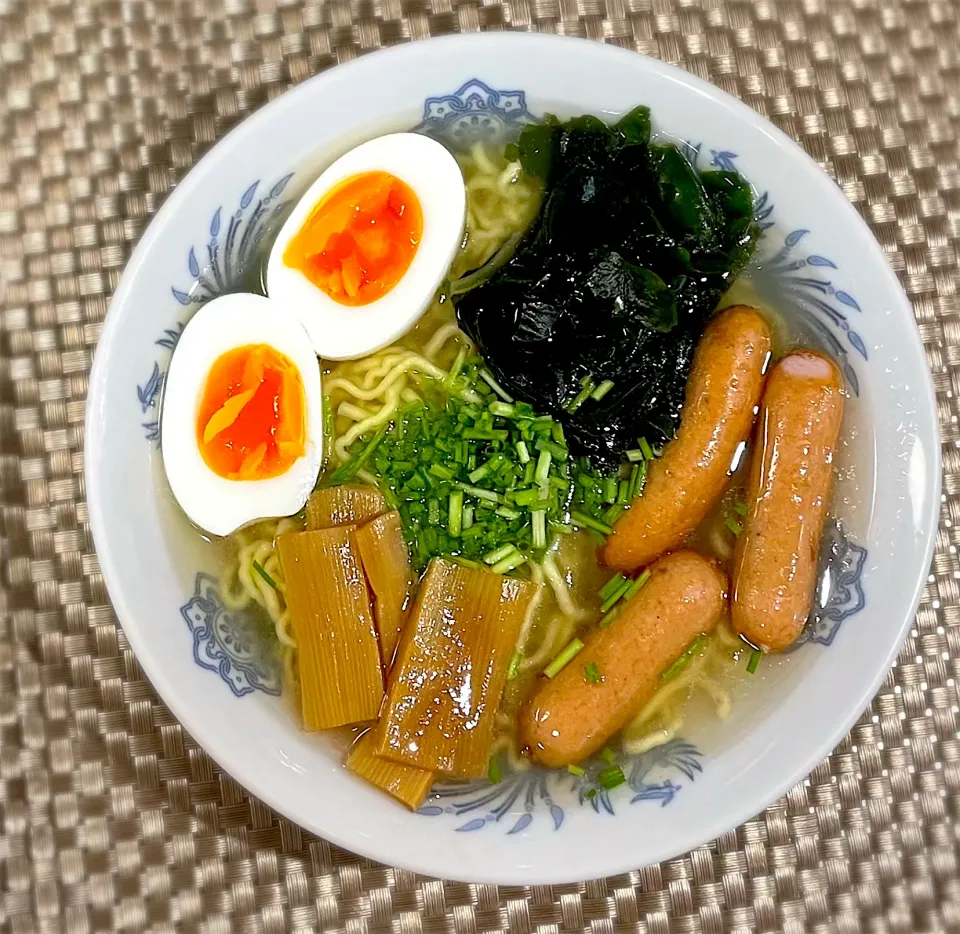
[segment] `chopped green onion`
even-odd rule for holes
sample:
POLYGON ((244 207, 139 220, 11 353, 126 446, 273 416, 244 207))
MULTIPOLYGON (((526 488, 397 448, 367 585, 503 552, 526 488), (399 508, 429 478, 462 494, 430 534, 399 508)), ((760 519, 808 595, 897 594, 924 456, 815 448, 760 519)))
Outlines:
POLYGON ((439 522, 439 501, 433 497, 428 500, 428 522, 432 525, 437 525, 439 522))
POLYGON ((455 490, 450 495, 448 503, 448 531, 451 536, 457 537, 461 534, 463 514, 463 492, 459 490, 455 490))
POLYGON ((524 466, 526 464, 532 459, 525 441, 520 440, 515 445, 520 463, 524 466))
POLYGON ((745 503, 737 501, 733 505, 733 509, 736 514, 742 517, 746 517, 749 511, 748 507, 745 503))
POLYGON ((641 437, 638 441, 638 445, 642 453, 645 460, 651 460, 655 457, 653 450, 647 441, 645 437, 641 437))
POLYGON ((597 783, 606 790, 610 790, 626 782, 626 777, 620 765, 612 765, 598 772, 596 779, 597 783))
POLYGON ((743 530, 743 525, 731 517, 728 517, 725 521, 725 526, 736 536, 742 535, 743 530))
POLYGON ((601 382, 592 393, 591 398, 595 401, 601 401, 607 393, 613 388, 614 384, 612 380, 607 379, 601 382))
POLYGON ((613 530, 610 526, 578 511, 571 512, 571 518, 574 524, 583 528, 591 529, 605 535, 611 534, 613 530))
POLYGON ((643 452, 639 449, 631 449, 626 452, 626 459, 631 463, 637 463, 644 460, 643 452))
POLYGON ((443 480, 450 480, 455 477, 455 473, 451 470, 438 463, 435 463, 430 466, 429 470, 430 474, 443 480))
POLYGON ((650 570, 644 570, 637 578, 630 583, 622 598, 624 604, 631 600, 650 578, 650 570))
POLYGON ((253 560, 252 564, 254 568, 267 584, 275 590, 279 590, 277 583, 274 580, 259 562, 253 560))
POLYGON ((618 486, 617 480, 613 477, 609 477, 604 480, 603 495, 603 500, 605 503, 612 504, 616 501, 618 486))
POLYGON ((493 565, 517 551, 516 545, 512 543, 508 543, 489 553, 483 557, 483 561, 489 565, 493 565))
POLYGON ((474 518, 474 507, 470 505, 463 505, 462 515, 461 530, 467 530, 473 526, 474 518))
POLYGON ((602 602, 619 590, 620 586, 627 580, 622 574, 617 573, 607 581, 607 583, 600 589, 599 594, 602 602))
POLYGON ((497 401, 495 401, 490 403, 488 407, 492 415, 510 418, 515 414, 515 407, 513 404, 497 401))
POLYGON ((512 403, 515 401, 499 384, 487 370, 483 369, 478 371, 478 376, 498 395, 507 403, 512 403))
POLYGON ((603 617, 601 619, 599 623, 599 628, 605 628, 614 622, 614 621, 619 614, 621 608, 620 606, 616 606, 603 617))
POLYGON ((592 788, 583 793, 586 799, 592 799, 596 797, 597 793, 596 789, 592 788))
POLYGON ((477 562, 459 555, 449 557, 456 563, 473 569, 477 569, 483 567, 477 562))
POLYGON ((545 548, 547 543, 546 540, 546 522, 545 511, 538 510, 533 513, 532 522, 532 539, 534 548, 545 548))
POLYGON ((514 520, 521 517, 522 513, 514 509, 502 505, 495 510, 496 514, 509 520, 514 520))
POLYGON ((512 655, 509 662, 506 681, 512 681, 519 675, 520 665, 522 661, 522 656, 520 652, 515 650, 512 655))
POLYGON ((612 527, 625 511, 627 507, 619 504, 613 504, 602 515, 602 521, 612 527))
POLYGON ((750 657, 747 667, 747 672, 751 674, 755 673, 761 660, 763 653, 760 649, 754 649, 750 657))
POLYGON ((633 466, 629 480, 628 501, 631 501, 642 493, 643 488, 647 474, 648 465, 646 461, 633 466))
POLYGON ((550 451, 546 450, 541 450, 539 456, 534 476, 537 482, 541 484, 547 481, 552 458, 550 451))
POLYGON ((616 760, 616 754, 609 747, 605 747, 600 754, 601 758, 609 765, 614 763, 616 760))
POLYGON ((584 643, 578 638, 574 638, 554 659, 544 670, 544 674, 549 678, 555 677, 584 647, 584 643))
POLYGON ((563 427, 560 422, 554 421, 551 427, 551 436, 554 442, 562 446, 566 451, 566 441, 563 427))
POLYGON ((582 767, 572 764, 571 764, 566 767, 569 773, 578 777, 582 777, 586 775, 586 771, 582 767))
POLYGON ((462 490, 475 498, 494 503, 501 503, 501 497, 493 491, 459 482, 457 482, 457 486, 462 490))
POLYGON ((494 784, 500 783, 502 779, 502 773, 498 758, 495 756, 490 759, 488 770, 488 777, 490 782, 494 784))
POLYGON ((356 456, 346 463, 337 468, 330 477, 328 483, 332 486, 339 485, 347 482, 354 477, 370 458, 385 436, 387 428, 383 426, 356 456))
POLYGON ((631 581, 624 579, 614 592, 613 591, 601 605, 601 613, 606 614, 610 608, 620 601, 621 597, 624 595, 631 585, 631 581))
POLYGON ((558 461, 562 462, 566 460, 568 456, 568 450, 564 447, 549 440, 541 439, 536 442, 535 447, 540 453, 547 451, 558 461))
POLYGON ((630 480, 621 480, 618 485, 618 490, 616 499, 616 503, 620 505, 627 505, 630 501, 630 480))
POLYGON ((594 662, 591 662, 584 666, 584 677, 587 682, 591 684, 596 684, 600 682, 602 678, 598 665, 594 662))
POLYGON ((708 637, 701 633, 693 641, 688 647, 661 675, 661 682, 669 681, 687 667, 695 656, 699 654, 708 642, 708 637))
POLYGON ((591 379, 583 387, 577 395, 564 406, 565 410, 571 414, 575 413, 591 395, 595 387, 591 379))
POLYGON ((504 574, 522 565, 527 561, 527 557, 518 551, 508 555, 489 569, 494 573, 499 574, 504 574))

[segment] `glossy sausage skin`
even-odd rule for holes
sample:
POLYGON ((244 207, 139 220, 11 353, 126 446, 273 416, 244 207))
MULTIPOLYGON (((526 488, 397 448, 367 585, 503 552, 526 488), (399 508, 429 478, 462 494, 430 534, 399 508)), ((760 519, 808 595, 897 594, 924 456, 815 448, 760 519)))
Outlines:
POLYGON ((597 629, 584 638, 585 647, 552 681, 544 678, 520 715, 520 739, 537 762, 548 767, 562 767, 588 758, 631 721, 659 688, 663 671, 685 651, 698 634, 713 631, 726 605, 727 578, 714 562, 691 551, 679 551, 662 558, 649 568, 650 576, 646 584, 607 628, 597 629), (594 685, 585 680, 584 668, 592 662, 596 664, 602 680, 594 685))
POLYGON ((843 415, 843 388, 840 373, 830 360, 814 352, 797 352, 784 357, 770 372, 757 426, 756 449, 752 455, 746 502, 749 510, 734 558, 732 618, 734 629, 755 646, 781 652, 799 637, 811 609, 824 520, 832 488, 833 458, 843 415))
POLYGON ((747 306, 735 306, 718 313, 708 325, 697 348, 688 382, 679 431, 657 460, 652 461, 642 493, 615 525, 600 555, 604 565, 626 572, 643 566, 685 541, 723 494, 729 482, 729 471, 738 447, 748 439, 763 387, 765 367, 771 350, 771 330, 759 312, 747 306))

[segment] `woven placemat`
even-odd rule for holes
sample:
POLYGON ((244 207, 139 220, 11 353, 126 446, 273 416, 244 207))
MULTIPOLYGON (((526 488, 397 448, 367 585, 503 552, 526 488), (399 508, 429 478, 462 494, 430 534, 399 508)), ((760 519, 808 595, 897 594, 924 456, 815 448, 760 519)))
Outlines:
POLYGON ((353 934, 628 932, 815 931, 960 931, 958 676, 960 661, 960 591, 955 528, 960 515, 960 306, 957 299, 960 232, 960 28, 957 5, 939 0, 748 2, 716 0, 365 0, 267 5, 261 0, 83 3, 0 0, 0 757, 0 931, 25 932, 341 930, 353 934), (686 856, 613 879, 576 885, 525 889, 443 883, 373 864, 315 839, 248 796, 190 740, 147 683, 111 611, 89 535, 82 477, 84 404, 88 369, 110 296, 134 243, 162 200, 208 146, 250 112, 313 73, 383 45, 455 30, 533 28, 613 42, 679 64, 746 101, 796 139, 834 177, 874 230, 913 303, 936 384, 945 459, 944 505, 936 558, 917 620, 898 665, 848 738, 809 778, 755 820, 686 856))

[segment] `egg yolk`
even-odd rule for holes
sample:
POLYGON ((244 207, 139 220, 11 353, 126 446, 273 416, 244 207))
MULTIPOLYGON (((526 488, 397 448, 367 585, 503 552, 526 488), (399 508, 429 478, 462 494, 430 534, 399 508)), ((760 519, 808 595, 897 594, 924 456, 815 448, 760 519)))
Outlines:
POLYGON ((353 306, 368 305, 391 291, 406 273, 415 256, 422 236, 423 220, 419 201, 408 185, 390 173, 375 170, 348 178, 325 195, 287 246, 283 256, 285 264, 303 273, 310 281, 338 303, 353 306))
POLYGON ((262 480, 282 475, 305 451, 305 407, 303 386, 300 372, 291 360, 268 345, 257 344, 239 347, 226 352, 214 362, 208 374, 200 404, 197 421, 197 441, 202 457, 211 470, 221 477, 232 480, 262 480))

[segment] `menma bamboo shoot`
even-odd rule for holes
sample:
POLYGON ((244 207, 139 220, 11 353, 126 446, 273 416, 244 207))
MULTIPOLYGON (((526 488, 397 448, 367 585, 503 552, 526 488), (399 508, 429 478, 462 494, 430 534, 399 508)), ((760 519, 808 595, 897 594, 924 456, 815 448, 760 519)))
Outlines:
POLYGON ((293 635, 296 641, 303 720, 306 730, 317 730, 377 719, 384 691, 379 645, 368 586, 355 541, 356 526, 347 525, 329 529, 281 534, 277 541, 293 635))
POLYGON ((358 484, 347 484, 339 486, 320 488, 312 493, 307 502, 305 511, 307 530, 325 529, 348 524, 361 524, 387 511, 389 507, 382 493, 373 486, 358 484))

